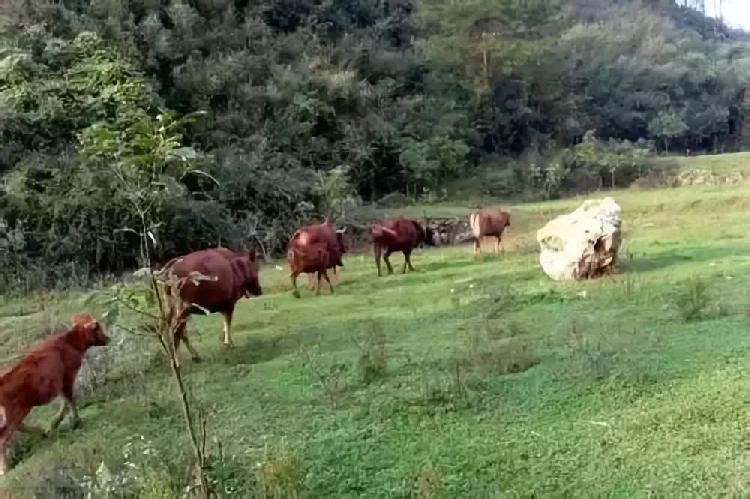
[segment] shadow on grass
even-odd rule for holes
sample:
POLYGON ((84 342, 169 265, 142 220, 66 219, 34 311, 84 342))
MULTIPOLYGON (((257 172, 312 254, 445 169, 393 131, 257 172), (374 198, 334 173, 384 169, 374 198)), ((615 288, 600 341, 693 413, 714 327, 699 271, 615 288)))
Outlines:
POLYGON ((703 262, 711 262, 738 255, 740 252, 738 248, 730 247, 710 247, 683 247, 671 251, 661 252, 654 255, 650 254, 641 257, 636 256, 631 260, 623 260, 626 271, 649 272, 664 269, 678 265, 681 263, 688 262, 698 263, 703 262))
POLYGON ((245 337, 239 340, 235 340, 235 346, 231 348, 222 346, 212 351, 207 355, 206 364, 221 363, 228 365, 258 364, 271 361, 282 356, 293 353, 299 350, 301 338, 297 335, 291 334, 277 333, 270 335, 254 335, 245 337))

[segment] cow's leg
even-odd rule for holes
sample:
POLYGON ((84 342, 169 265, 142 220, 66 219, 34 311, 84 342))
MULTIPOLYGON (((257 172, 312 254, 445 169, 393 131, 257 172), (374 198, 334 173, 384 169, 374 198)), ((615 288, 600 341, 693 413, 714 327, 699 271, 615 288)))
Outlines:
POLYGON ((320 295, 321 288, 321 284, 322 274, 324 272, 318 271, 316 274, 317 280, 316 295, 320 295))
POLYGON ((405 260, 404 267, 404 271, 408 266, 409 271, 414 271, 410 258, 411 254, 411 250, 404 252, 405 260))
POLYGON ((18 431, 25 433, 43 436, 47 436, 47 431, 40 427, 34 425, 30 425, 22 422, 19 426, 18 431))
POLYGON ((233 341, 231 337, 231 325, 234 307, 232 307, 227 311, 222 313, 224 321, 224 338, 223 343, 227 346, 233 346, 233 341))
POLYGON ((197 363, 202 361, 201 360, 200 356, 193 347, 190 341, 187 329, 187 317, 184 317, 175 330, 174 335, 174 343, 175 357, 179 366, 179 355, 178 355, 180 343, 183 341, 190 354, 192 361, 197 363))
POLYGON ((59 426, 63 420, 67 411, 68 407, 67 401, 64 398, 60 400, 60 406, 56 414, 52 420, 50 426, 50 432, 56 430, 59 426))
POLYGON ((20 414, 3 414, 3 418, 0 422, 0 476, 2 476, 8 471, 9 467, 7 461, 7 444, 14 434, 19 428, 25 416, 20 414))
POLYGON ((14 432, 14 428, 9 426, 0 430, 0 478, 8 471, 7 456, 7 444, 14 432))
POLYGON ((324 269, 323 276, 324 278, 328 284, 330 289, 330 293, 332 294, 334 293, 334 289, 330 279, 326 271, 324 269))
POLYGON ((386 250, 384 254, 383 255, 383 259, 386 264, 388 271, 389 275, 393 273, 393 268, 389 260, 389 256, 393 253, 389 250, 386 250))
POLYGON ((374 242, 373 247, 374 256, 377 268, 378 276, 382 276, 381 267, 381 257, 382 249, 379 244, 375 243, 374 242))
MULTIPOLYGON (((76 428, 80 423, 80 419, 78 416, 78 411, 73 401, 72 388, 69 389, 63 388, 63 395, 60 401, 60 407, 57 411, 57 413, 50 423, 49 430, 51 432, 55 431, 60 425, 65 417, 65 413, 67 413, 69 408, 73 413, 73 427, 76 428), (72 393, 65 393, 70 392, 72 393)), ((67 384, 67 380, 66 382, 63 384, 67 384)))
POLYGON ((72 414, 73 422, 73 427, 76 428, 80 425, 80 419, 78 411, 75 403, 74 394, 75 376, 71 376, 69 379, 65 379, 63 384, 63 388, 62 392, 64 400, 70 410, 72 414))
POLYGON ((297 285, 297 278, 299 274, 294 272, 293 271, 290 277, 290 278, 293 288, 293 294, 296 298, 300 298, 300 294, 297 285))
POLYGON ((8 470, 7 464, 6 449, 7 444, 8 436, 4 435, 0 437, 0 477, 4 475, 8 470))
POLYGON ((474 240, 474 257, 477 258, 481 255, 481 237, 476 237, 474 240))
POLYGON ((333 265, 332 267, 333 277, 330 282, 332 281, 338 283, 339 279, 338 280, 337 269, 337 265, 333 265))
POLYGON ((201 362, 201 357, 193 347, 186 327, 185 327, 181 334, 181 338, 189 352, 191 356, 192 361, 196 363, 201 362))

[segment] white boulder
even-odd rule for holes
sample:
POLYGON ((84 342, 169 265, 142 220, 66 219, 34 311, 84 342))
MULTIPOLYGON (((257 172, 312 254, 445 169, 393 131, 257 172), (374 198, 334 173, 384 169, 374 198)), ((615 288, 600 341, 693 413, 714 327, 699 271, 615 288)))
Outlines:
POLYGON ((569 280, 593 278, 610 272, 614 269, 621 243, 622 210, 612 197, 599 200, 587 200, 577 209, 571 213, 557 217, 537 231, 537 240, 540 246, 540 263, 545 273, 554 280, 569 280))

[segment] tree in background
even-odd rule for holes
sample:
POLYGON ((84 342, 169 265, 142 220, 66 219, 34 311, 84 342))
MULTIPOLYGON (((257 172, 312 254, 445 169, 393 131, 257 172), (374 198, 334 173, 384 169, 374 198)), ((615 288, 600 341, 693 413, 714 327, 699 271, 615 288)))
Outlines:
POLYGON ((688 130, 688 126, 679 115, 673 112, 660 112, 657 116, 650 121, 648 125, 649 133, 653 136, 661 140, 664 145, 665 152, 669 152, 670 143, 675 139, 685 134, 688 130))
POLYGON ((98 133, 136 148, 153 147, 147 141, 137 145, 138 126, 150 131, 161 114, 180 123, 178 147, 201 172, 180 172, 176 162, 161 174, 165 189, 156 208, 160 246, 156 250, 156 263, 178 254, 218 244, 238 248, 259 243, 270 252, 280 250, 297 225, 326 213, 343 213, 355 198, 373 202, 388 193, 435 194, 457 179, 476 177, 478 163, 514 185, 501 191, 553 197, 572 189, 632 181, 631 168, 610 159, 640 141, 657 140, 671 150, 718 151, 729 145, 739 126, 747 62, 743 48, 725 40, 723 26, 674 1, 546 0, 479 0, 475 2, 391 0, 371 2, 345 0, 144 2, 11 0, 0 20, 0 173, 3 194, 0 198, 0 289, 83 282, 90 273, 115 272, 136 266, 142 241, 130 230, 135 225, 117 180, 87 148, 86 141, 98 133), (605 175, 573 152, 590 129, 601 144, 592 150, 603 156, 605 175))

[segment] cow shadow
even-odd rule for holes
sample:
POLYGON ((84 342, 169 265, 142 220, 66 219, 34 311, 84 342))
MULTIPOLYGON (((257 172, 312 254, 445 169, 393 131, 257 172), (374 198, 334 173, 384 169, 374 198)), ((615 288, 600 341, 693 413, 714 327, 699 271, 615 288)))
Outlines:
MULTIPOLYGON (((436 271, 450 269, 466 268, 472 266, 475 262, 469 257, 461 259, 453 259, 442 261, 434 261, 424 264, 420 264, 420 262, 412 262, 417 273, 422 272, 436 271)), ((398 270, 399 274, 401 269, 396 269, 394 265, 394 270, 398 270)))
POLYGON ((248 365, 259 364, 271 361, 277 358, 297 352, 300 347, 300 338, 293 334, 284 334, 280 333, 270 334, 259 333, 253 334, 243 336, 240 340, 235 339, 235 344, 232 348, 223 346, 206 356, 206 363, 222 363, 226 365, 248 365))

